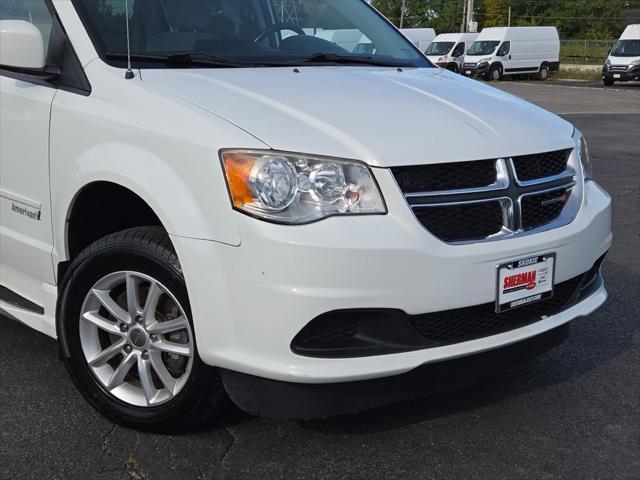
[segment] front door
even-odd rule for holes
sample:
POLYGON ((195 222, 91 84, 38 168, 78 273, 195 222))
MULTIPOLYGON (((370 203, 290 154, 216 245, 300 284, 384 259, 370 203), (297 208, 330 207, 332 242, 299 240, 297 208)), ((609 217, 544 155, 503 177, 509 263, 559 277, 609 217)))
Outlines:
MULTIPOLYGON (((52 245, 52 224, 49 182, 49 129, 51 105, 56 92, 54 88, 23 79, 0 64, 0 284, 21 294, 33 292, 31 285, 55 282, 51 257, 52 245)), ((51 32, 52 18, 44 0, 8 0, 0 2, 0 20, 24 20, 36 25, 41 32, 46 46, 51 32)))

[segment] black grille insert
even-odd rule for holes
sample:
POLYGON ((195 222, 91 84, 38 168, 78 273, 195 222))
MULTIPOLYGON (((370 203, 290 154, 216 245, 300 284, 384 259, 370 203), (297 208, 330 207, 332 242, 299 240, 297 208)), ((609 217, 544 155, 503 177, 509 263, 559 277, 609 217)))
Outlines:
POLYGON ((522 224, 524 230, 530 230, 547 224, 555 220, 559 217, 567 202, 570 196, 571 189, 561 189, 534 195, 524 196, 521 201, 522 211, 522 224))
POLYGON ((562 150, 553 152, 515 157, 513 159, 514 166, 519 180, 524 181, 529 181, 561 174, 567 169, 567 163, 571 150, 562 150))
POLYGON ((426 207, 414 207, 414 213, 421 224, 437 237, 448 242, 464 241, 485 238, 500 232, 504 224, 504 214, 500 201, 489 201, 478 203, 434 206, 426 207))
POLYGON ((405 194, 410 193, 439 191, 486 187, 495 183, 497 176, 495 159, 476 161, 402 167, 394 167, 392 171, 401 189, 405 194))
POLYGON ((550 316, 559 313, 573 299, 584 276, 583 275, 565 282, 556 284, 554 288, 554 296, 550 299, 529 305, 502 313, 495 313, 495 303, 490 303, 477 306, 427 314, 411 317, 410 322, 432 347, 457 343, 500 333, 525 326, 540 320, 542 315, 550 316))

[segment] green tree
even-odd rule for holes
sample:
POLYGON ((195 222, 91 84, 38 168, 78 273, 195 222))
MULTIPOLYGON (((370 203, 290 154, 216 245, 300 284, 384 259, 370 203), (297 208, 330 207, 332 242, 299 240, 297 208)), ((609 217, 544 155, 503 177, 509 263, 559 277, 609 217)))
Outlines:
MULTIPOLYGON (((618 37, 626 25, 623 19, 624 12, 629 9, 640 9, 640 0, 475 0, 474 18, 479 24, 479 28, 507 25, 509 5, 511 7, 512 25, 548 25, 557 27, 562 39, 610 39, 618 37)), ((431 27, 440 33, 460 31, 464 0, 406 0, 405 27, 431 27)), ((402 0, 374 0, 372 4, 398 26, 400 19, 402 0)))
POLYGON ((482 21, 483 26, 487 27, 508 25, 508 16, 509 0, 484 0, 484 13, 482 21))
MULTIPOLYGON (((404 26, 408 28, 422 28, 427 27, 436 29, 439 32, 459 32, 462 17, 463 5, 466 0, 406 0, 404 22, 404 26)), ((401 14, 402 0, 375 0, 371 3, 382 13, 396 25, 399 26, 401 14)))

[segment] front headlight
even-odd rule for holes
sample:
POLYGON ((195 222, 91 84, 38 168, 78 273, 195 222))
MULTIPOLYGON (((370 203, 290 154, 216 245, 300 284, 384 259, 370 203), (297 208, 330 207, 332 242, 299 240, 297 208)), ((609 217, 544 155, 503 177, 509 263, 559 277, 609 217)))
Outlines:
POLYGON ((583 169, 585 181, 593 178, 591 162, 587 143, 584 137, 580 131, 576 129, 573 135, 574 140, 576 145, 576 151, 578 155, 583 169))
POLYGON ((221 158, 231 198, 234 208, 259 218, 277 223, 296 224, 310 223, 333 215, 385 214, 386 209, 382 196, 370 170, 366 165, 358 162, 271 151, 258 151, 226 150, 221 152, 221 158))
POLYGON ((632 61, 630 64, 630 66, 636 66, 640 65, 640 59, 639 59, 632 61))

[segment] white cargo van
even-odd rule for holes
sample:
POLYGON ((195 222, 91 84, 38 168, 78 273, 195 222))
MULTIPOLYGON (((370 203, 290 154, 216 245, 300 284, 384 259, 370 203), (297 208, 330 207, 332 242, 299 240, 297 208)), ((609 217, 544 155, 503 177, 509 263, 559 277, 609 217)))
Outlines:
POLYGON ((560 42, 556 27, 494 27, 484 29, 466 54, 463 66, 464 74, 468 76, 482 76, 485 80, 494 81, 501 80, 504 75, 516 75, 537 73, 540 80, 546 80, 552 71, 557 71, 559 67, 560 42))
POLYGON ((425 51, 430 44, 436 37, 436 33, 434 29, 430 28, 411 28, 409 29, 401 29, 401 31, 421 52, 425 52, 425 51))
POLYGON ((640 80, 640 24, 636 24, 627 26, 622 35, 613 48, 603 67, 603 73, 602 77, 605 85, 611 86, 617 81, 625 81, 640 80))
POLYGON ((433 64, 457 73, 461 70, 462 65, 466 53, 479 35, 476 33, 446 33, 444 34, 439 34, 431 43, 426 50, 425 53, 429 59, 433 64))

